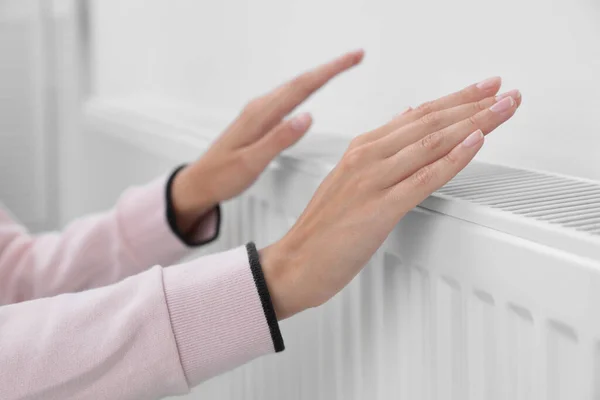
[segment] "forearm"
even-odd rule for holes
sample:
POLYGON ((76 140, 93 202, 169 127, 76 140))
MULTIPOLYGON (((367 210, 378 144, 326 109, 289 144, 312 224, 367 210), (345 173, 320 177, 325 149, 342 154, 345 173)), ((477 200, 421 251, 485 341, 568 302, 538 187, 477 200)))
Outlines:
POLYGON ((169 216, 175 214, 168 202, 168 178, 160 178, 149 184, 129 189, 120 198, 114 208, 107 212, 89 216, 76 220, 61 232, 32 236, 0 210, 0 274, 3 278, 0 282, 0 304, 7 304, 107 285, 156 265, 170 265, 191 251, 189 246, 202 244, 214 239, 218 234, 220 216, 218 206, 196 221, 194 234, 186 236, 177 234, 175 223, 169 216))
POLYGON ((0 398, 8 400, 26 398, 61 399, 155 399, 187 392, 192 386, 261 355, 274 352, 278 342, 282 344, 277 325, 270 327, 265 314, 265 301, 260 293, 244 246, 225 253, 217 254, 165 269, 155 267, 112 286, 7 306, 0 308, 0 347, 3 361, 0 365, 0 398))

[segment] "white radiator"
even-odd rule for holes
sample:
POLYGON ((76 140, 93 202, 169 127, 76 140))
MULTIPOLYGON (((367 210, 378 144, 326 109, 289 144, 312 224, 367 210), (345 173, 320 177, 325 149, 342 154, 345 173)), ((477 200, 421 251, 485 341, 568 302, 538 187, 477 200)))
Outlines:
MULTIPOLYGON (((280 324, 287 350, 281 354, 260 359, 198 387, 187 399, 408 399, 413 400, 456 399, 465 400, 600 399, 600 184, 570 178, 474 162, 466 171, 407 215, 362 272, 347 288, 325 306, 304 313, 280 324)), ((314 135, 277 160, 245 196, 225 205, 223 235, 216 251, 254 240, 259 247, 278 239, 292 224, 346 145, 344 139, 314 135)), ((113 135, 155 153, 157 157, 180 160, 199 155, 219 128, 207 117, 140 99, 91 102, 86 111, 89 132, 113 135)))

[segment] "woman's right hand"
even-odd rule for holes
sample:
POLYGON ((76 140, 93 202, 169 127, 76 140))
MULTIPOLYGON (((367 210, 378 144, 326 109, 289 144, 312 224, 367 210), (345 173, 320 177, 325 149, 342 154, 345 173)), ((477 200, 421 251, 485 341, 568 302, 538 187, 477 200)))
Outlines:
POLYGON ((321 184, 308 206, 290 231, 279 241, 260 251, 261 262, 278 319, 284 319, 308 308, 322 305, 350 282, 382 244, 398 222, 412 209, 451 179, 469 163, 481 148, 486 135, 513 116, 521 101, 520 93, 515 90, 496 97, 501 83, 500 78, 491 78, 476 85, 470 86, 461 91, 409 110, 385 125, 354 139, 339 163, 321 184))

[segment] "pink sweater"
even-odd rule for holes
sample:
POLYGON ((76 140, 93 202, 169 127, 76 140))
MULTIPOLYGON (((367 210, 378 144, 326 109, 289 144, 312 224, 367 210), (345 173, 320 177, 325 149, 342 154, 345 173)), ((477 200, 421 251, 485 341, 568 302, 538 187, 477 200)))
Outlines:
MULTIPOLYGON (((0 208, 0 399, 58 399, 157 399, 170 395, 184 394, 202 381, 265 354, 283 350, 283 344, 254 244, 166 268, 190 251, 174 233, 168 221, 169 198, 167 179, 160 179, 145 186, 130 189, 121 197, 113 211, 77 220, 61 232, 33 237, 0 208)), ((202 243, 217 237, 220 221, 218 208, 206 215, 198 228, 195 242, 202 243)))

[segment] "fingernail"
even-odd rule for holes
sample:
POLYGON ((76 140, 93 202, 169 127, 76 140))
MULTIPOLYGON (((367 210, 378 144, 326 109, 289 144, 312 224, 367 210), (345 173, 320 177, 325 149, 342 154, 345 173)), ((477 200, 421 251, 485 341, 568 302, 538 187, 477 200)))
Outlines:
POLYGON ((496 101, 499 101, 509 96, 516 100, 518 100, 521 96, 521 95, 520 91, 515 89, 499 95, 495 97, 496 101))
POLYGON ((477 130, 468 136, 462 143, 464 147, 472 147, 476 145, 482 140, 484 136, 482 131, 481 130, 477 130))
POLYGON ((291 124, 292 129, 296 131, 305 131, 310 125, 312 121, 311 115, 308 113, 302 113, 292 119, 291 124))
POLYGON ((363 58, 365 53, 363 49, 358 49, 347 53, 351 58, 352 63, 355 64, 359 63, 363 58))
POLYGON ((482 90, 486 91, 491 89, 495 87, 500 84, 501 78, 499 77, 493 77, 482 81, 477 84, 476 87, 482 90))
POLYGON ((508 96, 495 103, 495 104, 490 107, 490 110, 494 112, 499 113, 505 112, 511 109, 515 103, 515 101, 512 97, 508 96))

